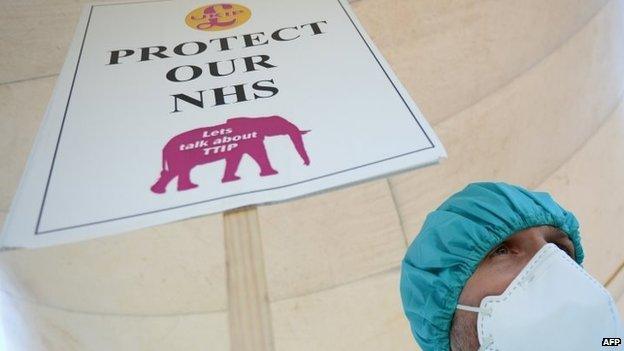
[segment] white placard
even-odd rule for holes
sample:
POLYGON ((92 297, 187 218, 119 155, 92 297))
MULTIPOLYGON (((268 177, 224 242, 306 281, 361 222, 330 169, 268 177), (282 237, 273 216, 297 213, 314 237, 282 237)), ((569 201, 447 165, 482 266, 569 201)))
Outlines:
POLYGON ((3 247, 36 247, 87 239, 244 206, 285 200, 434 163, 446 155, 443 146, 345 3, 337 0, 284 1, 242 0, 227 5, 194 0, 94 4, 86 6, 0 239, 3 247))

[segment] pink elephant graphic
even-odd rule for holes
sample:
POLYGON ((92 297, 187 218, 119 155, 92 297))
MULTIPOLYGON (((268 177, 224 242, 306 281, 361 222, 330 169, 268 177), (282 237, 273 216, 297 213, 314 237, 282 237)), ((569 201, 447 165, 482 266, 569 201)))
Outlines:
POLYGON ((182 191, 198 187, 190 179, 190 172, 195 166, 224 159, 226 163, 225 171, 222 179, 223 183, 241 179, 236 174, 243 154, 247 154, 253 158, 260 168, 260 176, 269 176, 279 173, 271 166, 264 143, 264 138, 273 136, 286 135, 290 137, 294 147, 306 166, 311 163, 304 145, 302 136, 310 131, 302 131, 292 123, 280 116, 268 116, 266 117, 244 117, 230 118, 223 124, 191 130, 175 136, 169 140, 162 150, 162 170, 159 178, 151 188, 152 192, 159 194, 165 193, 168 184, 177 177, 177 190, 182 191))

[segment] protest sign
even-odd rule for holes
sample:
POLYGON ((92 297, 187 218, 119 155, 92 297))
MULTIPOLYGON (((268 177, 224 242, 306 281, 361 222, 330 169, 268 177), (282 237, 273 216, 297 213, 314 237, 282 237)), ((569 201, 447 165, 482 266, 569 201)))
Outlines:
POLYGON ((86 6, 3 230, 2 247, 35 247, 82 240, 244 206, 286 200, 430 164, 446 155, 441 143, 345 3, 337 0, 291 1, 246 0, 235 3, 213 3, 186 0, 95 4, 86 6))

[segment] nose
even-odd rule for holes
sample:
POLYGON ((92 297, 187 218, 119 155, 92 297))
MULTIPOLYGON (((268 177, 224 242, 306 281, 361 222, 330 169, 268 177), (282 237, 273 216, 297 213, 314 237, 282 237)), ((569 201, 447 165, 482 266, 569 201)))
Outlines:
POLYGON ((543 237, 539 237, 529 241, 527 244, 526 252, 532 257, 541 249, 548 243, 543 237))
POLYGON ((528 263, 533 256, 548 243, 543 233, 539 231, 535 231, 530 229, 519 238, 518 243, 520 243, 520 249, 522 258, 525 263, 528 263))

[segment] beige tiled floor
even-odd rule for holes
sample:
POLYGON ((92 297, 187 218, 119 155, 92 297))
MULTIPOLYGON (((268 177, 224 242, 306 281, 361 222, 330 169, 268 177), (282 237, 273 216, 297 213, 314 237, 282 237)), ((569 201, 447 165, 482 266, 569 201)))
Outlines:
POLYGON ((225 265, 222 217, 218 215, 203 217, 146 229, 110 238, 87 241, 83 243, 42 249, 9 251, 0 255, 1 272, 6 276, 1 290, 27 301, 72 311, 85 311, 91 313, 118 314, 163 315, 223 311, 228 309, 225 282, 225 265), (210 228, 210 235, 206 235, 206 228, 210 228))
MULTIPOLYGON (((624 240, 614 225, 624 217, 624 187, 619 186, 624 175, 624 129, 622 100, 624 78, 624 0, 423 1, 360 0, 353 3, 357 15, 434 126, 449 152, 449 158, 441 165, 287 203, 258 208, 258 214, 275 350, 343 350, 416 349, 400 307, 398 291, 398 265, 407 244, 416 234, 426 213, 469 181, 499 179, 549 191, 580 217, 587 251, 587 268, 610 288, 624 310, 624 240)), ((223 219, 219 214, 110 237, 47 249, 0 253, 0 310, 8 339, 15 350, 224 350, 232 348, 223 219)), ((8 0, 0 3, 0 158, 0 224, 9 205, 74 29, 82 0, 8 0), (24 23, 39 23, 45 17, 46 26, 29 26, 24 23)))
POLYGON ((353 4, 358 17, 431 123, 437 123, 470 106, 508 83, 512 79, 538 63, 579 31, 605 5, 607 0, 521 0, 485 1, 475 0, 461 1, 443 0, 429 1, 363 0, 353 4))
POLYGON ((623 19, 624 5, 621 1, 611 1, 580 31, 538 64, 482 100, 434 127, 447 148, 449 159, 440 166, 398 175, 390 179, 397 201, 398 208, 408 236, 411 240, 433 204, 437 204, 470 181, 498 179, 533 187, 537 186, 573 154, 597 129, 614 108, 622 94, 624 83, 624 46, 615 44, 613 39, 624 35, 623 19))
POLYGON ((3 315, 3 321, 7 338, 6 350, 43 351, 53 350, 64 351, 80 351, 85 350, 102 351, 119 350, 154 351, 177 350, 192 351, 206 350, 208 345, 210 350, 221 351, 229 350, 228 338, 223 336, 228 334, 227 312, 185 314, 175 314, 164 316, 147 317, 139 315, 112 315, 69 312, 13 300, 0 293, 0 309, 3 315))
MULTIPOLYGON (((28 80, 23 82, 0 85, 0 103, 2 107, 0 122, 0 130, 2 134, 0 141, 0 158, 3 162, 0 178, 0 210, 8 210, 13 194, 21 176, 27 158, 56 80, 55 76, 41 79, 28 80)), ((0 52, 6 52, 2 48, 0 52)))
MULTIPOLYGON (((573 156, 545 181, 538 188, 550 191, 561 203, 574 211, 582 225, 583 245, 587 253, 585 266, 596 278, 603 282, 609 281, 621 269, 624 262, 624 243, 616 223, 624 217, 624 187, 621 183, 624 178, 624 102, 609 117, 597 132, 573 156)), ((624 291, 624 286, 616 292, 620 296, 624 291)))
POLYGON ((363 351, 384 350, 404 350, 413 349, 413 343, 408 324, 403 315, 398 292, 399 269, 372 276, 354 283, 284 300, 272 304, 272 313, 276 347, 276 351, 299 350, 359 350, 363 351))
POLYGON ((269 290, 269 297, 271 301, 307 294, 368 276, 397 266, 402 258, 406 247, 388 183, 384 180, 372 182, 294 202, 258 208, 269 290))

